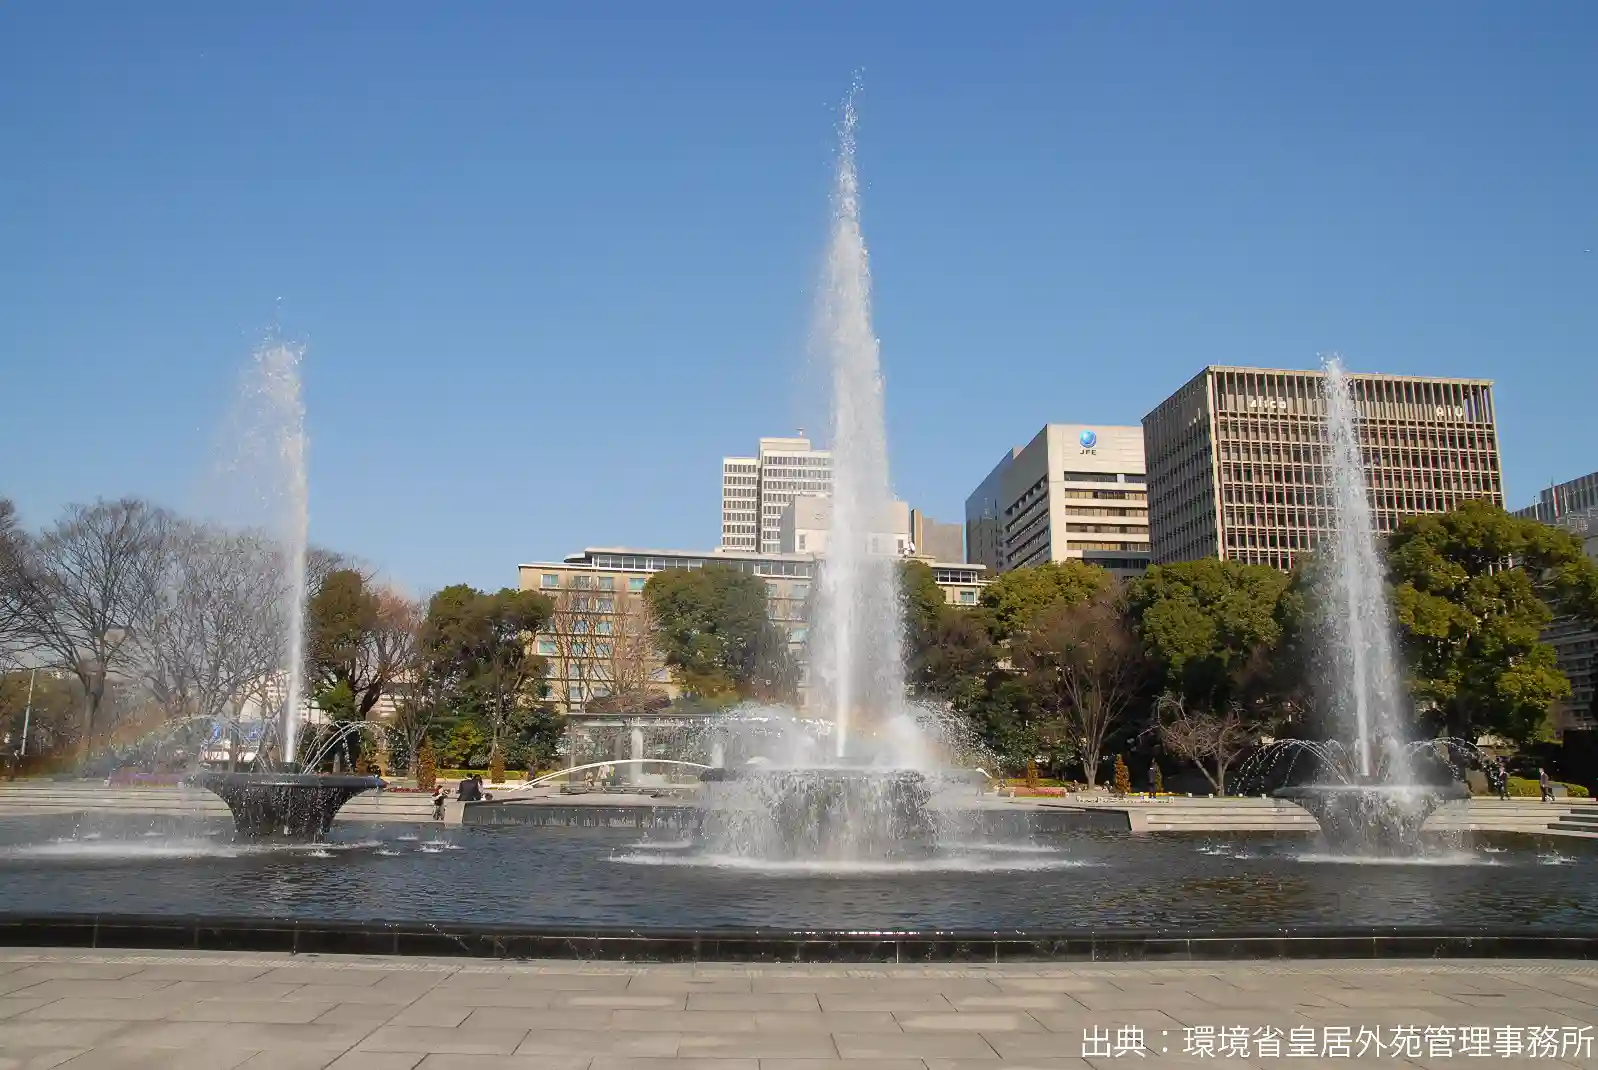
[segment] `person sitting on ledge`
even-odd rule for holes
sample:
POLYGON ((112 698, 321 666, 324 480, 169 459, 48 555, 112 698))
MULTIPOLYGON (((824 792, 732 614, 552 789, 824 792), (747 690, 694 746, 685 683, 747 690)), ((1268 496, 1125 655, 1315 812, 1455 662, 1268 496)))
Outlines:
POLYGON ((475 775, 468 775, 458 784, 457 795, 458 801, 467 802, 481 801, 481 790, 475 775))

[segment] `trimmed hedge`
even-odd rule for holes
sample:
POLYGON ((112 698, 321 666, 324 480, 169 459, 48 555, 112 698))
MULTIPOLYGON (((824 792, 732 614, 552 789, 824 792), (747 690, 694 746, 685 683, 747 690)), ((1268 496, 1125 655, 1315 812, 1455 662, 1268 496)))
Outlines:
MULTIPOLYGON (((1535 779, 1511 776, 1508 779, 1508 794, 1512 797, 1541 797, 1540 782, 1535 779)), ((1571 798, 1590 798, 1590 792, 1584 785, 1555 781, 1554 784, 1564 788, 1567 796, 1571 798)))

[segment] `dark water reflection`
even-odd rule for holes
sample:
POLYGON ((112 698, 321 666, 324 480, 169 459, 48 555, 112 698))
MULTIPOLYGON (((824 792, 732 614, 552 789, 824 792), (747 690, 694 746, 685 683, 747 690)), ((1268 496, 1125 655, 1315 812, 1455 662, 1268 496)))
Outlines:
POLYGON ((250 850, 230 846, 226 826, 153 827, 146 822, 88 830, 31 820, 0 823, 0 909, 489 922, 578 926, 831 928, 1122 929, 1283 928, 1297 930, 1350 925, 1439 925, 1547 930, 1598 928, 1598 856, 1586 842, 1512 837, 1458 851, 1442 847, 1419 864, 1353 864, 1316 855, 1313 843, 1300 837, 1067 835, 1028 851, 971 851, 940 871, 901 869, 875 873, 780 871, 684 864, 681 850, 642 843, 633 831, 339 825, 333 842, 317 848, 250 850))

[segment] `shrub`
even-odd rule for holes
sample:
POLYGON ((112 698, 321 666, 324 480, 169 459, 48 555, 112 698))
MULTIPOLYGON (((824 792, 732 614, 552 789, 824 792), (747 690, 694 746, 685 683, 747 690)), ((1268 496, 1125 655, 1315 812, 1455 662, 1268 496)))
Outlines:
POLYGON ((1114 769, 1113 790, 1118 794, 1125 795, 1131 792, 1131 780, 1129 770, 1122 755, 1117 754, 1114 769))
MULTIPOLYGON (((1540 797, 1540 782, 1536 779, 1511 776, 1508 780, 1507 793, 1512 797, 1540 797)), ((1584 785, 1555 781, 1556 785, 1564 788, 1567 796, 1571 798, 1590 798, 1590 792, 1584 785)))
POLYGON ((503 783, 505 779, 505 761, 502 753, 497 748, 491 757, 489 764, 488 781, 492 784, 503 783))
POLYGON ((1165 788, 1163 777, 1163 772, 1156 763, 1153 768, 1154 770, 1154 776, 1152 790, 1153 794, 1164 794, 1165 788))

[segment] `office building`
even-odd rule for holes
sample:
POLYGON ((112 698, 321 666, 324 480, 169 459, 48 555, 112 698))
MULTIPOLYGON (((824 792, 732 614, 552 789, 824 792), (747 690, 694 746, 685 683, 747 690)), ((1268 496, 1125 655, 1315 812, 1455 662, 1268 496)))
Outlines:
MULTIPOLYGON (((833 499, 809 495, 797 495, 784 508, 779 521, 778 553, 805 553, 824 555, 829 549, 833 510, 833 499)), ((912 519, 914 511, 903 501, 893 501, 878 519, 868 537, 868 550, 872 553, 893 556, 906 556, 912 553, 912 519)))
POLYGON ((968 498, 965 507, 965 527, 966 561, 980 564, 995 574, 1004 570, 1002 527, 999 518, 1005 504, 1003 500, 1005 475, 1022 449, 1013 446, 968 498))
MULTIPOLYGON (((1290 569, 1297 554, 1312 549, 1330 524, 1330 477, 1325 465, 1326 422, 1321 372, 1209 366, 1144 418, 1143 430, 1148 469, 1149 515, 1153 562, 1165 563, 1214 557, 1290 569)), ((1391 532, 1404 516, 1445 511, 1470 498, 1502 505, 1503 495, 1491 381, 1359 374, 1351 377, 1375 522, 1381 532, 1391 532)))
MULTIPOLYGON (((1555 730, 1598 728, 1598 710, 1594 707, 1598 692, 1598 629, 1575 617, 1559 617, 1551 623, 1541 638, 1555 648, 1558 667, 1571 683, 1571 695, 1559 703, 1554 712, 1555 730)), ((1537 504, 1515 511, 1518 517, 1540 520, 1568 531, 1580 538, 1588 557, 1598 562, 1598 472, 1541 490, 1537 504)))
POLYGON ((1142 429, 1137 427, 1049 423, 1026 446, 1010 450, 966 500, 966 559, 996 572, 1048 562, 1079 559, 1104 567, 1122 576, 1140 575, 1149 561, 1148 523, 1142 429))
POLYGON ((938 522, 920 510, 914 508, 910 513, 910 539, 915 554, 943 562, 961 562, 966 560, 963 543, 963 530, 962 525, 938 522))
POLYGON ((814 449, 802 432, 795 438, 760 438, 756 456, 723 457, 722 549, 766 553, 779 553, 781 516, 796 495, 829 496, 831 492, 831 452, 814 449))
POLYGON ((1598 472, 1594 472, 1563 483, 1557 484, 1540 491, 1538 502, 1515 512, 1516 516, 1554 523, 1564 516, 1575 514, 1589 514, 1598 509, 1598 472))
MULTIPOLYGON (((819 566, 815 552, 762 554, 742 551, 683 551, 622 548, 588 548, 559 562, 535 562, 518 566, 519 590, 537 590, 555 602, 550 626, 535 637, 536 651, 550 662, 547 678, 552 700, 565 713, 582 713, 593 700, 648 690, 673 698, 678 693, 663 658, 651 640, 642 596, 650 575, 665 569, 733 568, 756 575, 767 584, 769 617, 787 633, 790 650, 803 668, 806 657, 810 592, 819 566)), ((989 577, 981 566, 927 560, 949 604, 975 605, 989 577)))

